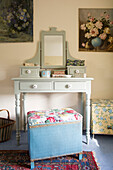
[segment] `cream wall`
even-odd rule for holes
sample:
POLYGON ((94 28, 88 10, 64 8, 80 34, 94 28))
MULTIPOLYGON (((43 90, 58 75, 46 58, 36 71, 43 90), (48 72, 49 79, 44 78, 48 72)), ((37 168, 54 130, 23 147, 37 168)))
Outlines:
MULTIPOLYGON (((13 82, 11 78, 19 76, 19 67, 23 64, 24 60, 28 59, 34 56, 37 50, 37 43, 39 40, 40 30, 47 30, 53 26, 58 28, 58 30, 66 30, 66 39, 69 43, 69 49, 72 56, 78 59, 85 59, 87 67, 87 77, 92 77, 95 79, 92 83, 92 93, 91 98, 104 98, 113 99, 113 52, 106 53, 102 52, 79 52, 78 49, 78 8, 113 8, 113 0, 99 0, 101 1, 96 0, 94 1, 88 0, 82 1, 84 0, 75 1, 77 0, 34 0, 34 41, 31 43, 0 43, 0 108, 7 108, 11 114, 11 118, 15 118, 15 114, 14 87, 13 82)), ((27 95, 26 100, 26 110, 39 109, 45 109, 59 107, 71 107, 76 108, 76 110, 80 111, 80 97, 78 98, 79 94, 42 94, 38 95, 27 95)))

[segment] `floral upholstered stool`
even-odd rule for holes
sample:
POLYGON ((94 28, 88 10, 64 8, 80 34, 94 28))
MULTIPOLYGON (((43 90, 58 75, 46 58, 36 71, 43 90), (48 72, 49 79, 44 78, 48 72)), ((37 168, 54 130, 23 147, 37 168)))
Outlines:
POLYGON ((31 168, 32 170, 35 166, 34 165, 34 161, 48 158, 55 157, 72 154, 79 153, 79 159, 82 159, 82 115, 81 115, 74 110, 69 108, 62 108, 64 109, 41 110, 35 111, 31 111, 27 113, 28 123, 28 139, 29 151, 31 163, 31 168))

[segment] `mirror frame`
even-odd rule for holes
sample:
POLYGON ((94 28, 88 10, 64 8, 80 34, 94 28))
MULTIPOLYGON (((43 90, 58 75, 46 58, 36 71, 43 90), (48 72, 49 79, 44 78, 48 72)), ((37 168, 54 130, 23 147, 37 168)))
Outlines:
POLYGON ((46 68, 44 69, 49 68, 66 68, 66 48, 65 35, 65 31, 56 31, 56 27, 50 27, 50 30, 48 31, 41 31, 41 68, 46 68), (52 35, 58 36, 62 36, 63 42, 62 40, 63 46, 63 64, 61 65, 44 65, 44 37, 47 36, 52 36, 50 35, 54 36, 52 35))

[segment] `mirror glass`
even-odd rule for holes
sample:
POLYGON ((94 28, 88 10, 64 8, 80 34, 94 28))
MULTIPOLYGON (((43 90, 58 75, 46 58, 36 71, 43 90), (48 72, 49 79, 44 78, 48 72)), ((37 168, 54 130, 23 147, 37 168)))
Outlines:
POLYGON ((45 66, 49 66, 53 65, 54 67, 54 65, 58 66, 62 66, 63 64, 63 37, 60 35, 56 36, 58 35, 54 36, 55 35, 50 36, 46 35, 45 37, 44 35, 44 64, 45 66))
POLYGON ((66 66, 66 53, 65 42, 66 44, 65 39, 65 31, 58 31, 57 32, 56 27, 51 27, 49 31, 41 31, 41 68, 65 68, 66 66))

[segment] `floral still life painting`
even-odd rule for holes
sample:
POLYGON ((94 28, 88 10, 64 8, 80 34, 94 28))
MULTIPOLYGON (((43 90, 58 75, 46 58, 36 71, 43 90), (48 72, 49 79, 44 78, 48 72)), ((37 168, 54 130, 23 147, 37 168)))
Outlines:
POLYGON ((33 0, 0 0, 0 42, 32 42, 33 40, 33 0))
POLYGON ((86 8, 88 9, 79 9, 79 51, 89 51, 96 52, 94 51, 101 52, 113 52, 113 9, 90 9, 86 8))

